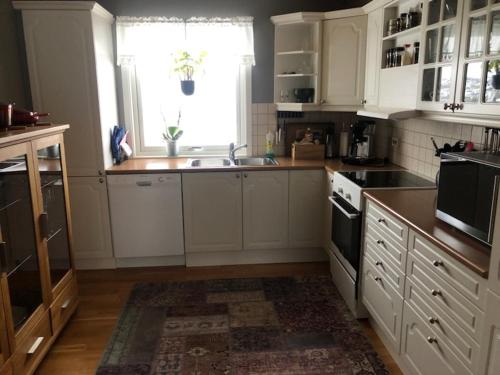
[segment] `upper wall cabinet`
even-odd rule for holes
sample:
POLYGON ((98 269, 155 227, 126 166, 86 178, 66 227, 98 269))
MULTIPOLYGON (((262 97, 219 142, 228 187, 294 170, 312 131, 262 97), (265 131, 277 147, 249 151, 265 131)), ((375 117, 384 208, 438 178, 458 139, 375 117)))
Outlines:
POLYGON ((325 110, 355 110, 363 104, 364 92, 364 87, 366 43, 367 15, 332 19, 324 21, 323 30, 322 98, 321 103, 325 110))
POLYGON ((384 22, 384 12, 383 8, 378 8, 368 13, 367 20, 367 32, 366 55, 365 73, 364 104, 368 106, 377 106, 379 97, 379 80, 380 76, 379 72, 380 68, 379 63, 381 60, 382 53, 381 48, 382 33, 384 22))

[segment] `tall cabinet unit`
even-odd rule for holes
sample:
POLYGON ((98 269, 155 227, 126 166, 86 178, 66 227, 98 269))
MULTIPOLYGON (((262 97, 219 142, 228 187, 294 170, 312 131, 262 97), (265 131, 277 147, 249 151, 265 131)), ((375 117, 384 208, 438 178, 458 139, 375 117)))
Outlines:
POLYGON ((14 8, 22 10, 22 15, 33 105, 37 110, 50 112, 52 122, 68 122, 72 124, 66 135, 66 142, 68 146, 68 174, 72 197, 77 203, 72 212, 74 223, 86 223, 74 227, 74 248, 77 265, 83 267, 114 267, 109 217, 105 169, 112 164, 110 150, 110 136, 113 126, 118 123, 112 35, 113 16, 93 1, 13 1, 14 8))
POLYGON ((0 245, 2 249, 0 257, 0 359, 0 373, 32 374, 78 305, 76 281, 71 245, 72 234, 70 216, 64 146, 62 132, 69 126, 47 126, 2 133, 0 137, 0 245))

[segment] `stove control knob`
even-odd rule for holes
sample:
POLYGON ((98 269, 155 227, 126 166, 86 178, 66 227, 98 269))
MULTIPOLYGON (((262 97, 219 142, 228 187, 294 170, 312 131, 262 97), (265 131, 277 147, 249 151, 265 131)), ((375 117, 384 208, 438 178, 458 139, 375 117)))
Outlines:
POLYGON ((339 194, 343 194, 343 188, 339 187, 337 191, 338 191, 339 194))
POLYGON ((352 198, 350 193, 346 193, 345 197, 347 200, 351 200, 352 198))

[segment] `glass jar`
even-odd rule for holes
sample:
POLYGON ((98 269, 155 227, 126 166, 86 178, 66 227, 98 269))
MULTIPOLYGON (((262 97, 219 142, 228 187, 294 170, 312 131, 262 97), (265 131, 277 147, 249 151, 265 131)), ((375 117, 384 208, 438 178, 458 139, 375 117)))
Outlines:
POLYGON ((408 13, 401 13, 400 16, 400 31, 407 30, 405 29, 409 28, 408 21, 408 13))
POLYGON ((390 19, 388 23, 387 35, 391 35, 397 33, 398 31, 397 19, 390 19))

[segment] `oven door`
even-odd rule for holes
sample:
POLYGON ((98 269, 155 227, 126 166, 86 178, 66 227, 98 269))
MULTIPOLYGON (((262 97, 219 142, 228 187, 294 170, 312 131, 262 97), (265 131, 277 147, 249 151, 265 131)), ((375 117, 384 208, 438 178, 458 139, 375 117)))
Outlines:
POLYGON ((356 280, 360 262, 360 249, 362 222, 361 219, 361 213, 348 203, 339 195, 335 193, 328 198, 332 204, 332 219, 331 238, 333 243, 350 267, 346 267, 347 271, 351 266, 356 274, 351 276, 356 280))

